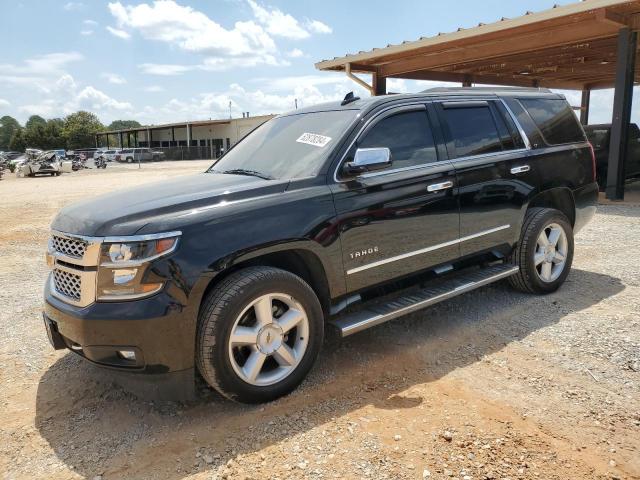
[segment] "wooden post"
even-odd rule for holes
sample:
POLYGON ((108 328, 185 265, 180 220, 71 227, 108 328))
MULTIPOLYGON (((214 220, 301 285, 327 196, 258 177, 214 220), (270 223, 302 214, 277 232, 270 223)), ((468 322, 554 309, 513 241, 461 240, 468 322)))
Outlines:
POLYGON ((606 198, 612 200, 624 200, 625 167, 624 167, 627 154, 628 137, 632 103, 637 41, 637 33, 626 27, 619 29, 617 50, 615 92, 614 97, 612 123, 610 138, 606 192, 606 198))
POLYGON ((376 74, 372 74, 373 83, 372 87, 375 95, 386 95, 387 92, 386 87, 386 77, 383 77, 376 74))
POLYGON ((589 118, 590 104, 590 99, 591 89, 585 88, 582 92, 581 106, 580 115, 580 120, 583 125, 588 125, 589 118))

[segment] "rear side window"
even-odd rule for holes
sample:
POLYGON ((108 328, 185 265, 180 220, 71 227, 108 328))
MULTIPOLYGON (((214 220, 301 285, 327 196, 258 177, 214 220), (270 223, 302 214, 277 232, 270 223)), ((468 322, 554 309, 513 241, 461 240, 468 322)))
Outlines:
POLYGON ((555 99, 548 98, 544 99, 521 99, 520 101, 531 117, 542 134, 546 142, 550 145, 555 145, 579 142, 584 142, 585 138, 582 130, 575 115, 566 101, 562 99, 555 99))
POLYGON ((459 106, 461 107, 444 108, 444 114, 447 121, 455 148, 456 157, 461 157, 491 153, 502 151, 502 145, 496 124, 492 114, 488 106, 471 106, 467 107, 459 106))
POLYGON ((373 126, 358 143, 358 148, 388 147, 391 152, 394 168, 401 168, 436 162, 437 156, 433 137, 425 110, 400 113, 384 118, 373 126))

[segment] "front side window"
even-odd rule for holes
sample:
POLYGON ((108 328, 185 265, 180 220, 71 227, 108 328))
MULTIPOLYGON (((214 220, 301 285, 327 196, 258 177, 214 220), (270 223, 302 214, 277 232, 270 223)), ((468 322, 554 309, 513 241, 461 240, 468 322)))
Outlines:
POLYGON ((385 118, 374 125, 358 142, 358 148, 365 148, 386 147, 390 149, 394 168, 402 168, 426 164, 438 161, 433 137, 425 110, 399 113, 385 118))
POLYGON ((503 150, 501 140, 492 114, 488 105, 486 106, 453 107, 444 109, 444 113, 451 135, 455 148, 455 153, 457 158, 468 156, 499 152, 503 150))
POLYGON ((542 134, 546 142, 550 145, 555 145, 585 141, 585 137, 576 117, 566 100, 558 98, 538 98, 536 99, 521 99, 520 101, 531 117, 542 134))

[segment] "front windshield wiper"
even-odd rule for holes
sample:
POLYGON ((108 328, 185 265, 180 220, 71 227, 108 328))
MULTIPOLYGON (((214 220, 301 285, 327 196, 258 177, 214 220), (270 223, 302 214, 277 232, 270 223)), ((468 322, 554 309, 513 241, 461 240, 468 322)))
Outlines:
POLYGON ((267 180, 272 180, 275 178, 263 173, 258 171, 246 169, 230 169, 232 170, 227 170, 219 173, 228 174, 253 176, 267 180))

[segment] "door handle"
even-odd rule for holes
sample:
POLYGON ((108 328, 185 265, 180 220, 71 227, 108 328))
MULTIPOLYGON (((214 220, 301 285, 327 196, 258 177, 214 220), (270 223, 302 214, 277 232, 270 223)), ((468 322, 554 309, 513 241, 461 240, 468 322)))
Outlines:
POLYGON ((428 192, 435 192, 445 190, 453 187, 453 183, 452 181, 448 181, 446 182, 429 185, 427 188, 428 192))
POLYGON ((530 166, 528 165, 521 165, 523 166, 514 167, 510 169, 511 174, 515 174, 524 173, 530 171, 530 166))

